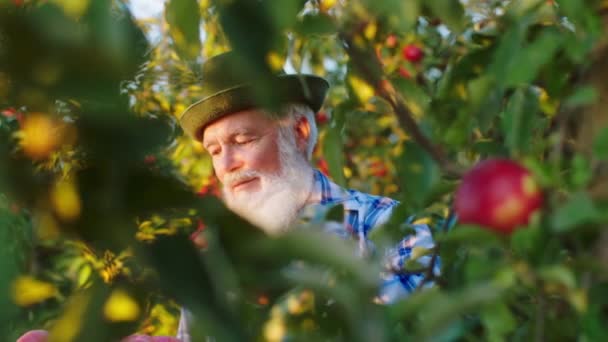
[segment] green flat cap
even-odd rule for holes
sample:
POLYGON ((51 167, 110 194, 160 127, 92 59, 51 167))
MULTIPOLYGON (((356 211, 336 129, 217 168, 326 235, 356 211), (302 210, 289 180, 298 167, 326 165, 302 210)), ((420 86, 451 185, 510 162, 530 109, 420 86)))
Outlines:
MULTIPOLYGON (((243 71, 243 63, 234 52, 227 52, 211 58, 204 63, 201 76, 203 97, 185 110, 180 117, 180 123, 185 132, 192 137, 198 140, 202 139, 202 132, 207 125, 216 120, 229 114, 256 107, 261 107, 262 103, 258 99, 255 87, 260 85, 252 81, 250 75, 243 71)), ((300 103, 307 104, 315 113, 322 107, 329 85, 326 80, 318 76, 302 74, 279 74, 268 77, 266 85, 272 88, 272 100, 282 104, 293 103, 300 103)))

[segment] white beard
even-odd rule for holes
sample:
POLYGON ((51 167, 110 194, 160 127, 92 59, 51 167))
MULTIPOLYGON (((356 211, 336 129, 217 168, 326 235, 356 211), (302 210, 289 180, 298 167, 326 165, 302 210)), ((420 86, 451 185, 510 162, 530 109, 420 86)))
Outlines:
POLYGON ((279 134, 279 154, 281 170, 278 174, 268 174, 259 172, 255 170, 238 171, 225 176, 222 183, 224 184, 223 192, 225 204, 233 211, 270 235, 276 235, 287 231, 297 218, 300 210, 305 204, 310 194, 313 184, 313 169, 305 158, 297 152, 294 141, 284 136, 284 134, 279 134), (229 191, 227 185, 237 180, 260 177, 260 190, 253 192, 244 191, 234 194, 229 191))

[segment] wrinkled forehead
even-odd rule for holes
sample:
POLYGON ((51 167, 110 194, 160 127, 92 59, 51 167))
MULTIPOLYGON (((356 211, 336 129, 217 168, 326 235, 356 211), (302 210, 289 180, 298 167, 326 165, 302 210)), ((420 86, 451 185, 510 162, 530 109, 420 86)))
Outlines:
POLYGON ((252 133, 268 131, 277 127, 277 121, 263 111, 255 109, 246 110, 227 115, 212 122, 205 127, 201 134, 203 143, 224 138, 235 134, 236 133, 244 133, 248 132, 252 133))

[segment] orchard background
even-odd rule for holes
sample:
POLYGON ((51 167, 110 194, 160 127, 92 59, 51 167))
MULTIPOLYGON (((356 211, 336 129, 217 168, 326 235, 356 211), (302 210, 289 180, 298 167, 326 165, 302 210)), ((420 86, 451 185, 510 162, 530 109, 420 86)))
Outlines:
MULTIPOLYGON (((212 334, 219 340, 471 340, 605 340, 608 336, 608 172, 608 115, 605 110, 608 93, 608 2, 597 0, 460 0, 292 0, 270 1, 222 0, 168 0, 162 18, 134 21, 126 1, 0 0, 0 339, 11 341, 28 329, 48 328, 56 341, 111 341, 135 332, 157 335, 175 334, 180 303, 186 303, 197 318, 195 341, 212 334), (176 118, 200 94, 199 68, 205 59, 229 49, 236 50, 251 68, 251 77, 263 82, 270 73, 282 70, 322 75, 333 85, 318 118, 321 138, 312 162, 342 185, 402 201, 390 223, 370 236, 378 249, 395 244, 417 222, 431 224, 437 244, 436 249, 412 251, 415 260, 403 268, 433 274, 417 265, 415 258, 427 254, 443 268, 432 289, 417 291, 407 299, 387 306, 372 303, 382 254, 366 260, 353 259, 352 245, 307 231, 296 231, 272 240, 229 213, 219 202, 210 161, 200 144, 184 136, 176 118), (454 193, 465 173, 479 161, 498 157, 511 159, 531 171, 543 192, 543 208, 532 215, 528 224, 507 234, 459 222, 453 210, 454 193), (286 272, 285 266, 299 259, 307 262, 301 272, 286 272), (200 254, 189 237, 207 245, 200 254)), ((259 87, 259 100, 272 107, 272 89, 259 87)))

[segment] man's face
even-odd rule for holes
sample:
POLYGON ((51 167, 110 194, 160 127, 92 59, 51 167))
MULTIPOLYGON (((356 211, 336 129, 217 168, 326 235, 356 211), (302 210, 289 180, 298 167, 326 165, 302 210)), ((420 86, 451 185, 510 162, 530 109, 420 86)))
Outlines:
POLYGON ((245 177, 241 179, 233 179, 226 175, 255 171, 267 174, 278 174, 280 169, 278 142, 278 124, 258 110, 245 110, 222 118, 207 126, 204 132, 203 145, 211 155, 215 172, 220 181, 224 184, 225 191, 235 194, 239 192, 248 192, 260 190, 261 180, 259 176, 245 177))
POLYGON ((271 234, 283 232, 296 220, 299 211, 305 203, 311 191, 313 179, 313 170, 304 156, 296 146, 296 126, 290 126, 289 122, 282 128, 278 122, 271 119, 262 112, 255 110, 248 110, 226 116, 211 124, 204 131, 203 144, 211 155, 216 175, 223 184, 224 203, 235 212, 271 234))

